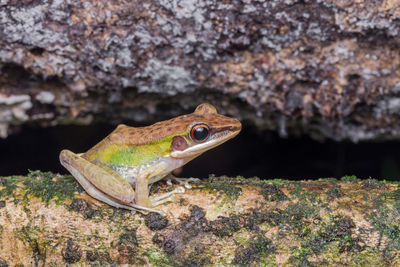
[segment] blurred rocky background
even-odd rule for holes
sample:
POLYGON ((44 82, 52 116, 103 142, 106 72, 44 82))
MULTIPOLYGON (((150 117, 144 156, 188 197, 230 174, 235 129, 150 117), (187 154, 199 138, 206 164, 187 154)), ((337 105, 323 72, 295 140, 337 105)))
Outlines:
MULTIPOLYGON (((37 159, 43 157, 44 147, 50 146, 58 150, 64 147, 86 149, 93 145, 118 123, 128 121, 132 125, 144 125, 192 111, 200 102, 211 102, 222 113, 242 119, 246 127, 242 134, 244 142, 233 144, 230 150, 265 166, 279 160, 287 171, 286 158, 307 170, 318 164, 311 157, 309 163, 300 161, 313 152, 317 161, 325 156, 335 158, 322 163, 335 171, 316 172, 316 175, 340 175, 347 170, 345 165, 354 166, 346 155, 361 159, 359 165, 370 167, 374 164, 397 171, 399 143, 392 141, 400 138, 400 49, 400 2, 396 0, 368 1, 330 0, 242 1, 191 1, 168 0, 117 1, 95 0, 86 1, 68 0, 0 0, 0 137, 1 165, 21 158, 33 149, 37 159), (282 136, 291 138, 301 136, 301 140, 280 141, 282 136), (81 139, 90 140, 90 145, 77 146, 81 139), (47 134, 49 133, 58 134, 53 144, 47 134), (272 145, 267 145, 264 135, 271 135, 272 145), (361 141, 385 143, 352 145, 361 141), (268 154, 269 159, 261 160, 257 153, 268 154), (284 145, 273 150, 281 141, 284 145), (98 127, 103 123, 107 123, 107 127, 98 127), (393 151, 387 156, 384 151, 393 151)), ((46 153, 56 160, 58 152, 46 153)), ((383 167, 378 167, 373 173, 382 174, 383 167)))

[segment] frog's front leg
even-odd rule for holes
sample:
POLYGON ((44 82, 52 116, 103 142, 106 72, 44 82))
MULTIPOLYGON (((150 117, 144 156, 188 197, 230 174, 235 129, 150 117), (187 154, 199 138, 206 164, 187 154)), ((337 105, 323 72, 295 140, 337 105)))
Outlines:
POLYGON ((184 193, 185 191, 184 187, 179 187, 172 191, 167 193, 151 197, 149 197, 149 191, 148 178, 144 178, 138 177, 136 181, 135 191, 136 195, 135 202, 140 206, 151 207, 155 207, 164 203, 174 201, 174 195, 177 193, 184 193))
POLYGON ((140 175, 136 178, 135 187, 136 196, 135 199, 135 203, 141 206, 150 207, 149 194, 149 174, 141 174, 143 175, 138 174, 140 175))
POLYGON ((173 201, 175 193, 184 193, 185 191, 184 187, 179 187, 172 191, 167 193, 152 197, 149 197, 149 184, 153 183, 159 180, 164 177, 169 173, 171 168, 170 163, 166 160, 160 160, 155 164, 148 168, 141 170, 136 178, 135 185, 135 203, 141 206, 154 207, 162 204, 166 202, 173 201))

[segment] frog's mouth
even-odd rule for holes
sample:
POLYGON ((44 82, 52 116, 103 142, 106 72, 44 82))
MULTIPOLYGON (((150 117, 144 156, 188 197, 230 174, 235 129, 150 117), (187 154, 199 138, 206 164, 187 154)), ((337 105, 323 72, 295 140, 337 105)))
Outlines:
POLYGON ((176 158, 181 158, 194 157, 199 155, 204 152, 217 146, 223 143, 236 136, 240 131, 240 129, 238 130, 222 130, 212 134, 210 136, 205 142, 201 143, 195 143, 191 146, 181 151, 175 151, 171 152, 171 157, 176 158))

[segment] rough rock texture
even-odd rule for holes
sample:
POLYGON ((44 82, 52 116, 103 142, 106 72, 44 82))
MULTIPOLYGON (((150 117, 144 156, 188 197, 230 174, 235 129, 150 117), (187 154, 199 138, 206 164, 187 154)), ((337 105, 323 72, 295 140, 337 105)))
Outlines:
POLYGON ((399 138, 400 84, 399 56, 400 4, 397 0, 370 1, 366 0, 353 1, 347 0, 226 1, 196 0, 191 1, 169 0, 116 1, 98 0, 81 1, 73 0, 0 0, 0 136, 5 137, 18 125, 25 123, 47 126, 62 123, 89 123, 96 119, 117 122, 123 120, 146 121, 174 116, 193 107, 203 101, 212 102, 224 112, 246 120, 262 128, 277 129, 282 136, 302 132, 318 138, 349 139, 354 140, 399 138))
MULTIPOLYGON (((261 181, 257 179, 250 179, 221 177, 198 183, 195 188, 177 196, 175 202, 157 207, 167 213, 166 218, 154 213, 146 215, 134 214, 125 210, 117 210, 86 195, 72 177, 34 171, 25 177, 17 176, 0 178, 0 262, 2 266, 61 266, 69 264, 73 266, 113 266, 117 264, 131 264, 138 266, 262 266, 399 266, 400 240, 400 190, 398 185, 370 180, 359 181, 354 177, 345 177, 340 180, 328 179, 293 182, 281 180, 261 181)), ((164 182, 159 182, 151 188, 161 193, 168 189, 164 182)))

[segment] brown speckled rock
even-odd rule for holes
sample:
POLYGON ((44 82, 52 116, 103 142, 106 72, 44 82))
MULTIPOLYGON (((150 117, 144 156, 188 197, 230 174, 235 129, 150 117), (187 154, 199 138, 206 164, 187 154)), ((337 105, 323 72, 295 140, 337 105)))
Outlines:
MULTIPOLYGON (((88 196, 72 177, 36 171, 26 176, 1 177, 0 200, 7 203, 0 211, 0 266, 31 265, 60 266, 70 264, 99 266, 121 264, 131 264, 139 266, 230 266, 234 264, 241 266, 262 266, 267 264, 279 266, 335 266, 339 265, 358 266, 398 266, 400 262, 399 256, 400 240, 400 190, 398 185, 374 180, 360 180, 350 175, 339 180, 321 179, 317 181, 300 181, 268 180, 216 177, 197 183, 194 188, 176 196, 176 201, 164 204, 156 208, 165 212, 167 216, 135 214, 127 210, 115 209, 88 196), (89 205, 93 212, 90 217, 84 212, 89 205)), ((161 180, 157 185, 159 194, 171 189, 161 180)))
POLYGON ((191 109, 203 101, 213 102, 222 112, 247 120, 261 128, 277 129, 281 135, 305 133, 316 138, 350 139, 355 140, 400 138, 399 114, 400 108, 399 38, 400 20, 400 5, 398 1, 335 1, 331 0, 283 1, 138 1, 66 1, 52 0, 44 1, 30 0, 24 1, 0 0, 0 137, 6 137, 18 125, 26 123, 45 126, 67 123, 88 123, 101 120, 116 122, 131 120, 143 122, 174 116, 191 109))

